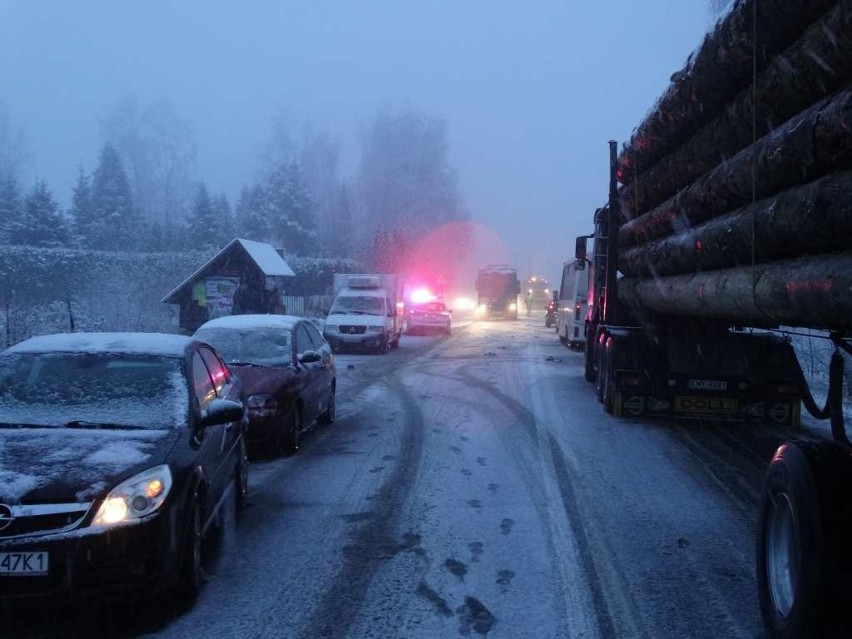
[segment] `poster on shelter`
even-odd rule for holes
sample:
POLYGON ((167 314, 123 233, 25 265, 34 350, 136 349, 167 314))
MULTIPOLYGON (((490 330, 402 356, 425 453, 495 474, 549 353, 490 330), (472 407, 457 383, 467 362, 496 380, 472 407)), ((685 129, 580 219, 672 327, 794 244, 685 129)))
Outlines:
POLYGON ((209 319, 212 319, 232 314, 234 293, 239 285, 239 278, 235 277, 215 276, 208 276, 205 280, 207 306, 209 319))

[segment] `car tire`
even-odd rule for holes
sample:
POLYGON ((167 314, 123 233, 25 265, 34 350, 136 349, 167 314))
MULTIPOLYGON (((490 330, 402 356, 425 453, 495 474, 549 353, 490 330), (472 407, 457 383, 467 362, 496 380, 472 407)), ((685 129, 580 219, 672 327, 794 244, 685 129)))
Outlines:
POLYGON ((327 408, 320 418, 321 425, 326 426, 333 424, 336 418, 336 390, 335 386, 332 386, 330 393, 329 403, 327 408))
POLYGON ((445 331, 445 335, 449 338, 452 334, 452 330, 449 326, 445 331))
POLYGON ((394 350, 399 350, 400 336, 398 336, 390 343, 390 348, 394 350))
POLYGON ((383 337, 378 347, 378 353, 383 355, 388 353, 389 349, 388 343, 384 336, 383 337))
POLYGON ((299 449, 299 444, 302 426, 302 421, 301 410, 295 406, 293 413, 293 420, 282 428, 282 453, 286 455, 293 455, 297 453, 299 449))
POLYGON ((240 446, 240 458, 235 473, 235 502, 236 512, 238 513, 244 509, 247 501, 248 489, 248 462, 246 445, 244 439, 240 446))
POLYGON ((179 554, 179 572, 176 593, 179 600, 184 604, 191 605, 197 598, 204 580, 203 555, 202 516, 200 502, 200 497, 197 490, 190 501, 188 512, 188 518, 179 554))
POLYGON ((757 558, 758 595, 767 636, 774 639, 819 636, 824 632, 829 636, 848 636, 850 620, 848 604, 852 589, 848 576, 852 567, 852 555, 848 543, 852 527, 852 507, 849 496, 852 485, 852 462, 848 451, 831 442, 788 442, 777 450, 767 471, 758 519, 757 558))

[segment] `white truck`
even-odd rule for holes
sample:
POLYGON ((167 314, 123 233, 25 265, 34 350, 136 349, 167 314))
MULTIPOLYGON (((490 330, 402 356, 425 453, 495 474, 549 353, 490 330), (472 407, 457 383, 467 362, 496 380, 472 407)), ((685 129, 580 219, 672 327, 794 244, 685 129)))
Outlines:
POLYGON ((557 333, 561 342, 573 349, 582 349, 585 344, 586 335, 585 320, 588 302, 589 269, 584 261, 575 260, 564 264, 558 297, 557 328, 557 333))
POLYGON ((403 277, 393 274, 346 274, 334 273, 333 289, 335 298, 325 322, 323 335, 335 351, 345 348, 356 348, 370 350, 383 354, 389 350, 398 348, 403 325, 403 277))

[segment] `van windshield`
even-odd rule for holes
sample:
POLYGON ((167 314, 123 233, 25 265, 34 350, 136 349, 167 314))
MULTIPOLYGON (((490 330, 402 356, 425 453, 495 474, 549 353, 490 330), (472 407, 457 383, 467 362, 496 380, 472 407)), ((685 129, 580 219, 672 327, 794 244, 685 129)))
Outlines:
POLYGON ((383 298, 372 296, 343 296, 336 299, 331 310, 331 314, 349 314, 384 315, 384 303, 383 298))

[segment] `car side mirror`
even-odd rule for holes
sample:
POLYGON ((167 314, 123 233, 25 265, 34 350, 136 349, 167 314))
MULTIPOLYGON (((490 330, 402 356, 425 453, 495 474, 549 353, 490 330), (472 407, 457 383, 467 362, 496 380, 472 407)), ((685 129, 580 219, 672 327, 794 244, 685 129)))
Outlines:
POLYGON ((244 413, 244 406, 239 402, 217 398, 211 401, 207 407, 201 411, 201 416, 199 422, 200 427, 204 427, 234 422, 242 420, 244 413))
POLYGON ((312 350, 308 350, 298 356, 299 363, 304 364, 315 363, 321 361, 322 357, 317 351, 312 350))

